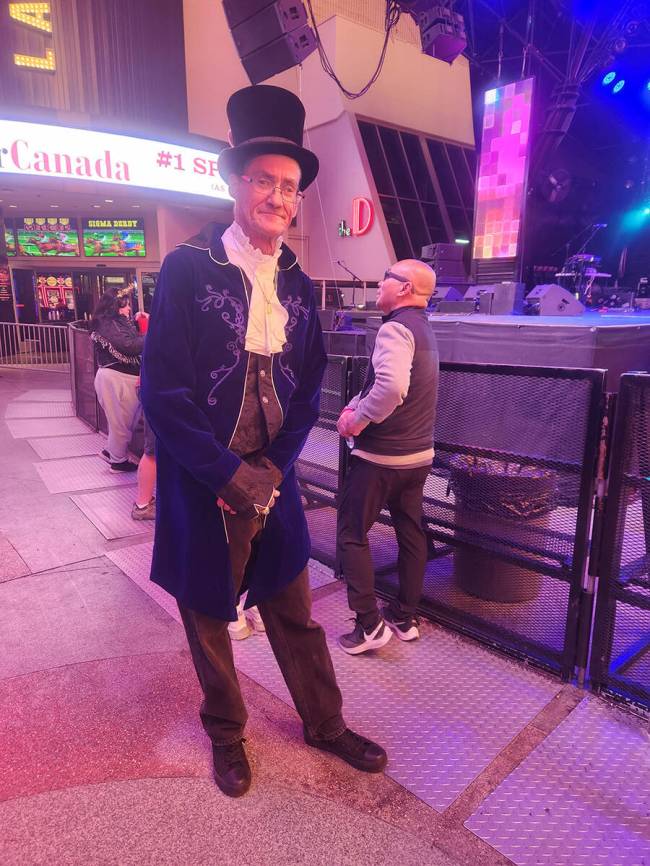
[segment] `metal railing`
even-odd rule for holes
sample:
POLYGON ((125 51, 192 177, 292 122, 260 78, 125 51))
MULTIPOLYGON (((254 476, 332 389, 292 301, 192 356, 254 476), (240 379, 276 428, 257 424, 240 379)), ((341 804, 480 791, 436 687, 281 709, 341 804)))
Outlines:
POLYGON ((70 360, 67 325, 37 324, 0 323, 0 367, 15 367, 66 372, 70 369, 70 360))
MULTIPOLYGON (((431 545, 420 612, 490 644, 530 659, 569 680, 578 656, 578 622, 589 543, 597 454, 603 407, 604 371, 557 369, 502 365, 441 363, 436 426, 436 456, 425 489, 423 521, 431 545)), ((377 545, 386 573, 377 575, 377 587, 390 595, 395 593, 397 549, 393 534, 383 531, 377 545)), ((350 396, 360 390, 368 364, 368 358, 353 359, 350 396)), ((379 521, 392 526, 388 513, 379 521)))
POLYGON ((599 690, 650 709, 650 375, 643 373, 622 375, 609 456, 610 471, 605 501, 602 540, 593 570, 599 577, 590 672, 592 684, 599 690))
MULTIPOLYGON (((425 490, 423 517, 429 541, 429 560, 419 613, 490 645, 529 660, 567 679, 577 675, 580 683, 594 626, 589 678, 593 687, 650 709, 650 585, 648 578, 650 535, 650 375, 623 375, 611 442, 602 439, 609 406, 604 394, 604 371, 445 363, 441 365, 436 433, 436 456, 425 490), (610 467, 609 495, 596 486, 607 463, 610 467), (600 579, 595 618, 590 576, 600 579), (604 502, 604 520, 597 518, 590 538, 591 518, 604 502)), ((369 359, 330 355, 323 383, 320 415, 295 466, 316 558, 338 570, 336 551, 337 500, 350 455, 335 429, 342 406, 360 389, 369 359)), ((95 358, 85 322, 70 327, 76 413, 100 430, 106 423, 94 393, 95 358)), ((378 591, 386 597, 395 593, 397 548, 389 513, 383 513, 370 534, 378 591)))

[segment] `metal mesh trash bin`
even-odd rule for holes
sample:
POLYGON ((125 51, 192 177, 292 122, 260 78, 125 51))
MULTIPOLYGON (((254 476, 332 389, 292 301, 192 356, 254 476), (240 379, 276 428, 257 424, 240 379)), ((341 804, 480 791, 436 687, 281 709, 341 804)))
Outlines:
POLYGON ((454 556, 454 575, 457 585, 467 593, 485 600, 500 602, 519 602, 530 601, 538 596, 542 579, 541 573, 506 559, 490 549, 504 542, 525 552, 530 538, 530 529, 548 529, 551 514, 557 503, 557 477, 552 470, 518 463, 460 455, 450 460, 450 487, 456 498, 456 539, 458 543, 454 556), (484 545, 467 544, 465 535, 484 540, 484 545))

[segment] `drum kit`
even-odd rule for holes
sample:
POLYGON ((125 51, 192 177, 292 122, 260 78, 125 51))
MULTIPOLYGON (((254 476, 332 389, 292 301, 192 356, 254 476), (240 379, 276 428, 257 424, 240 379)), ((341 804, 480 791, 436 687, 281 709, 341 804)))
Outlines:
POLYGON ((580 300, 587 306, 592 306, 596 289, 604 289, 608 280, 612 278, 611 274, 598 271, 602 257, 588 253, 578 253, 568 258, 560 272, 555 274, 559 284, 580 300))

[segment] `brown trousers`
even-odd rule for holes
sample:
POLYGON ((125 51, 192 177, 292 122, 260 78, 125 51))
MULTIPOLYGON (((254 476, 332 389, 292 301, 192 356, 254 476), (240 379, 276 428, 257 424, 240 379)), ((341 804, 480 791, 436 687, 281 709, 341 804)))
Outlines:
MULTIPOLYGON (((258 605, 270 644, 298 712, 308 733, 316 739, 333 739, 343 732, 346 726, 342 716, 342 702, 323 628, 311 618, 311 594, 307 567, 292 582, 272 598, 258 605)), ((214 744, 227 744, 241 740, 248 715, 243 701, 234 663, 231 642, 227 629, 228 622, 211 618, 179 605, 194 664, 204 697, 200 712, 203 727, 214 744)), ((234 584, 237 594, 241 589, 247 564, 255 553, 256 541, 263 530, 260 518, 246 520, 225 514, 234 584)))

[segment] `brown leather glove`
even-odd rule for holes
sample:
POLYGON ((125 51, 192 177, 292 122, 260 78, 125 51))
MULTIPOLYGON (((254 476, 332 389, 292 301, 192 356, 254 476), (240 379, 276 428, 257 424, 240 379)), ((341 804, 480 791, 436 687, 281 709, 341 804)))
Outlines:
POLYGON ((235 472, 228 483, 217 492, 219 497, 236 512, 238 517, 246 519, 252 519, 259 515, 254 505, 265 506, 271 501, 274 488, 280 483, 282 476, 279 470, 267 458, 262 458, 259 465, 250 465, 243 461, 235 472))

